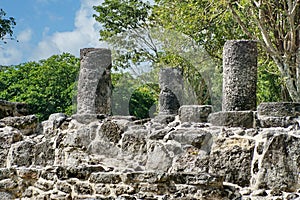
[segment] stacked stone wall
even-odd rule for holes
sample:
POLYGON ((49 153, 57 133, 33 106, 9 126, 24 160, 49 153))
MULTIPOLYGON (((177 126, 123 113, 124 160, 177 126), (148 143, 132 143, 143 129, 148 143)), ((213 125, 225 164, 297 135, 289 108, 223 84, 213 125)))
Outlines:
MULTIPOLYGON (((300 199, 300 152, 299 103, 262 103, 255 112, 251 99, 242 106, 238 105, 218 113, 213 113, 210 105, 184 105, 180 107, 172 100, 164 101, 171 96, 163 96, 160 100, 165 103, 170 101, 171 105, 164 105, 159 115, 152 119, 137 120, 131 116, 109 116, 110 78, 103 73, 111 67, 107 65, 99 71, 95 68, 103 63, 98 56, 103 56, 108 65, 109 55, 107 50, 87 49, 85 53, 89 59, 94 56, 98 63, 92 66, 95 80, 80 79, 82 83, 88 82, 105 83, 100 91, 96 86, 85 88, 91 90, 82 92, 78 100, 80 105, 76 115, 70 116, 60 113, 52 114, 47 121, 39 123, 34 115, 6 117, 0 119, 0 199, 127 199, 201 199, 205 200, 242 199, 256 200, 265 199, 300 199), (107 92, 102 99, 98 99, 100 92, 107 92), (96 109, 99 105, 104 111, 96 109)), ((169 87, 161 83, 162 92, 169 87)), ((223 101, 242 102, 233 100, 229 97, 223 101)), ((180 88, 180 75, 177 81, 180 88)), ((90 66, 89 62, 82 66, 90 66)), ((244 42, 237 41, 239 45, 244 42)))

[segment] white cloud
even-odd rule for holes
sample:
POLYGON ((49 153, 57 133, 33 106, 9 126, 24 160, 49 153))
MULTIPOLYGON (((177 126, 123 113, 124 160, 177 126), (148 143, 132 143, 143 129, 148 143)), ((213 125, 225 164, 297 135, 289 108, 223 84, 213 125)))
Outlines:
POLYGON ((4 44, 0 46, 0 65, 10 65, 14 64, 21 63, 24 55, 24 52, 28 52, 30 50, 30 46, 29 42, 31 41, 32 35, 32 30, 30 29, 25 29, 16 36, 18 37, 16 37, 19 42, 15 41, 17 40, 7 41, 7 44, 4 44))
POLYGON ((31 40, 32 36, 32 30, 30 29, 26 29, 20 33, 17 37, 17 40, 21 42, 29 42, 31 40))
MULTIPOLYGON (((64 52, 68 52, 78 57, 79 57, 80 49, 88 47, 101 47, 105 48, 107 45, 99 42, 99 34, 100 26, 98 22, 96 22, 92 15, 95 13, 92 6, 101 4, 104 1, 100 0, 81 0, 81 5, 80 9, 76 12, 76 16, 74 20, 74 30, 66 32, 57 32, 49 35, 49 31, 50 27, 45 27, 43 31, 43 37, 41 41, 36 45, 32 45, 33 30, 27 29, 21 32, 16 38, 21 42, 12 41, 8 41, 8 44, 2 45, 0 43, 0 65, 15 65, 24 62, 33 61, 37 61, 42 59, 46 59, 51 56, 56 54, 60 54, 64 52)), ((36 0, 42 2, 54 1, 55 0, 36 0)))
MULTIPOLYGON (((106 45, 99 42, 99 34, 100 26, 93 17, 94 11, 92 7, 95 5, 99 5, 99 0, 81 0, 81 8, 77 11, 74 23, 75 27, 74 31, 66 32, 57 32, 52 35, 44 37, 42 41, 38 43, 38 46, 34 50, 31 59, 36 60, 44 59, 51 56, 55 54, 59 54, 63 52, 68 52, 74 55, 79 56, 80 48, 91 47, 106 47, 106 45)), ((44 31, 47 32, 47 30, 44 31)))

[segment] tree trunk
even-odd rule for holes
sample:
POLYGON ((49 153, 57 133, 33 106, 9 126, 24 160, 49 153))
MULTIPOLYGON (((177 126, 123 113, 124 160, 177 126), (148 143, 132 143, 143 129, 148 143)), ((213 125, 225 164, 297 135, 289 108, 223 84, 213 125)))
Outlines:
POLYGON ((300 54, 295 60, 295 62, 291 64, 287 62, 282 61, 282 60, 275 57, 273 57, 273 58, 279 69, 281 73, 282 77, 284 81, 289 94, 293 102, 300 102, 300 79, 299 81, 300 75, 299 77, 300 71, 300 63, 296 62, 299 60, 300 54))

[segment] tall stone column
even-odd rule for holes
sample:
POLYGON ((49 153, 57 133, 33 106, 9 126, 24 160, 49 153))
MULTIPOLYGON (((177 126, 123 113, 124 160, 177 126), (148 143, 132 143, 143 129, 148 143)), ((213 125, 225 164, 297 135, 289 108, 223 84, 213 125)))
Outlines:
POLYGON ((223 53, 223 90, 222 111, 235 111, 252 110, 256 110, 256 94, 257 72, 257 45, 255 41, 243 40, 230 40, 225 43, 223 53))
POLYGON ((256 126, 254 118, 254 110, 256 110, 256 94, 257 72, 257 47, 255 41, 241 40, 234 40, 225 42, 223 53, 223 89, 222 112, 212 113, 209 115, 208 120, 212 125, 218 126, 239 127, 252 128, 256 126))
POLYGON ((177 114, 181 104, 182 104, 183 92, 183 73, 181 69, 177 68, 162 68, 160 71, 159 78, 159 82, 161 90, 159 98, 159 114, 164 115, 177 114))
POLYGON ((77 106, 77 114, 89 114, 93 115, 100 114, 111 114, 111 91, 112 85, 110 72, 112 64, 111 56, 111 52, 109 49, 95 48, 86 48, 80 50, 80 55, 81 63, 78 83, 77 106))

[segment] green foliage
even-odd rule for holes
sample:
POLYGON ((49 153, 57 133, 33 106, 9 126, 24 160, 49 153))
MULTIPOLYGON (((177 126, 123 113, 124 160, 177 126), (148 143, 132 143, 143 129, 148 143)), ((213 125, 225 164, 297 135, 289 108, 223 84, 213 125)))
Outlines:
POLYGON ((112 73, 113 94, 112 97, 113 102, 112 103, 112 111, 114 115, 131 115, 135 116, 139 119, 147 118, 152 114, 151 111, 154 112, 155 110, 151 110, 152 106, 157 104, 159 92, 158 84, 149 83, 145 83, 146 77, 134 77, 127 72, 125 73, 112 73))
POLYGON ((134 91, 130 99, 129 106, 129 111, 130 115, 136 116, 138 119, 149 118, 151 113, 156 111, 157 99, 158 101, 159 88, 158 84, 146 84, 148 85, 143 85, 139 87, 135 90, 134 91))
POLYGON ((97 11, 100 15, 94 15, 95 19, 103 25, 104 29, 100 30, 101 40, 105 40, 120 33, 125 32, 129 30, 136 29, 144 26, 148 17, 150 8, 151 8, 150 4, 137 0, 122 0, 124 1, 116 0, 105 0, 101 6, 94 6, 95 11, 97 11))
MULTIPOLYGON (((94 18, 105 28, 100 33, 100 39, 109 43, 115 51, 115 56, 114 60, 116 68, 144 67, 146 63, 151 66, 153 71, 157 71, 156 68, 169 67, 178 67, 183 69, 186 83, 197 100, 184 103, 211 104, 217 105, 217 111, 220 107, 222 83, 222 52, 224 44, 227 40, 246 39, 252 39, 251 34, 255 35, 259 34, 259 29, 249 15, 251 5, 251 1, 231 1, 229 10, 229 3, 225 0, 220 1, 206 0, 157 0, 151 5, 140 0, 106 0, 103 4, 93 8, 100 14, 94 18), (248 31, 241 27, 231 12, 232 8, 236 10, 248 31)), ((276 101, 283 100, 282 90, 284 83, 279 75, 278 70, 274 69, 275 63, 268 59, 265 51, 260 51, 264 48, 259 46, 260 50, 258 77, 258 103, 264 101, 276 101)), ((187 96, 191 97, 191 92, 187 92, 187 96)))
POLYGON ((68 114, 72 114, 73 106, 73 98, 75 95, 74 87, 75 89, 76 80, 79 70, 79 59, 67 53, 63 53, 62 55, 55 55, 45 60, 42 60, 38 62, 30 62, 10 67, 5 68, 0 71, 0 99, 4 99, 8 101, 25 102, 31 106, 31 112, 37 114, 40 120, 46 120, 50 114, 60 112, 68 114))
POLYGON ((198 45, 203 47, 210 56, 220 59, 222 58, 222 49, 226 40, 234 39, 247 38, 247 37, 241 30, 231 16, 230 12, 227 11, 227 7, 220 2, 222 1, 200 0, 156 0, 156 5, 153 9, 152 19, 156 21, 157 24, 167 29, 175 30, 192 38, 198 45))
POLYGON ((282 101, 282 95, 281 97, 283 83, 282 83, 280 74, 278 71, 276 66, 272 61, 268 60, 262 61, 261 58, 258 65, 258 69, 257 96, 257 100, 258 104, 262 102, 275 102, 282 101))
POLYGON ((12 30, 16 24, 15 19, 13 17, 5 18, 6 14, 6 12, 2 9, 0 9, 0 39, 5 43, 6 43, 5 39, 12 39, 13 34, 13 30, 12 30), (7 35, 11 36, 9 38, 5 38, 6 34, 7 35))

